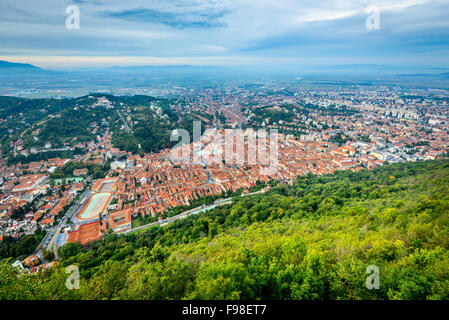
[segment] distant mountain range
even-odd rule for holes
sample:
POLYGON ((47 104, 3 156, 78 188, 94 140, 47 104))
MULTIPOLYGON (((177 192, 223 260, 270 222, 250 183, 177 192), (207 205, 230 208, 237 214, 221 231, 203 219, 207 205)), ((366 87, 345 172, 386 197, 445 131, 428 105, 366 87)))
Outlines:
POLYGON ((76 73, 79 75, 100 72, 119 75, 127 74, 128 75, 154 74, 183 76, 181 75, 191 75, 227 74, 236 77, 243 74, 248 75, 262 73, 283 74, 287 75, 292 73, 308 75, 338 75, 365 75, 369 74, 374 75, 391 75, 407 77, 424 77, 449 78, 449 73, 447 68, 411 66, 380 65, 372 64, 353 64, 321 66, 279 66, 275 67, 269 66, 262 67, 246 66, 205 66, 183 65, 156 65, 128 66, 116 66, 104 68, 85 68, 62 71, 56 71, 45 69, 26 63, 17 63, 0 60, 0 75, 5 77, 31 75, 55 75, 72 74, 76 73))
POLYGON ((37 69, 41 70, 40 68, 30 64, 16 63, 5 61, 1 61, 0 59, 0 69, 37 69))
POLYGON ((428 77, 431 76, 444 77, 448 75, 448 68, 437 68, 431 67, 409 66, 383 65, 370 64, 343 64, 345 65, 309 66, 296 66, 292 65, 286 66, 258 66, 258 67, 242 65, 243 66, 204 66, 182 65, 172 65, 154 66, 150 65, 136 66, 115 66, 104 69, 105 72, 124 73, 165 73, 179 74, 184 73, 188 74, 209 73, 231 73, 237 77, 239 73, 252 74, 264 73, 271 74, 285 74, 300 73, 304 74, 329 75, 358 75, 374 74, 383 75, 412 75, 428 77))
POLYGON ((43 71, 42 69, 33 65, 29 64, 20 63, 16 63, 5 61, 1 61, 0 59, 0 70, 4 71, 5 70, 15 70, 34 71, 43 71))

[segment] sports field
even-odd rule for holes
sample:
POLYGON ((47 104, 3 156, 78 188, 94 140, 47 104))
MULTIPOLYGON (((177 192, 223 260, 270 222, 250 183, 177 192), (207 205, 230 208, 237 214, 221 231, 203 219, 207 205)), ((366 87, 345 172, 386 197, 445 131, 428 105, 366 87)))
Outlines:
POLYGON ((92 195, 84 205, 78 214, 78 220, 86 220, 96 218, 100 217, 99 216, 106 208, 112 195, 110 192, 100 192, 92 195))

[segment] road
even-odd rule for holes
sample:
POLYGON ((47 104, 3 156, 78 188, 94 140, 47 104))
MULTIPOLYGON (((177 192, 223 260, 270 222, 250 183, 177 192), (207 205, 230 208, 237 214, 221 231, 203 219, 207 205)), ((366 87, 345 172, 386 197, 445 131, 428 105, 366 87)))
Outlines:
MULTIPOLYGON (((43 249, 47 249, 56 244, 58 235, 62 229, 68 226, 67 221, 72 215, 81 202, 90 190, 88 187, 67 211, 63 218, 60 221, 58 225, 48 230, 48 231, 44 238, 39 245, 34 253, 36 255, 45 263, 46 261, 42 258, 43 249)), ((156 225, 163 226, 173 222, 187 217, 191 215, 206 211, 221 206, 232 203, 232 198, 224 198, 215 200, 213 204, 209 205, 204 205, 189 210, 172 217, 168 217, 168 218, 124 231, 116 234, 125 234, 138 231, 143 230, 156 225)), ((264 190, 263 190, 241 195, 243 197, 258 194, 265 192, 264 190)), ((53 248, 53 249, 57 257, 57 247, 53 248)))
POLYGON ((80 203, 88 192, 89 188, 88 187, 73 205, 69 208, 64 216, 60 221, 58 225, 51 228, 47 231, 47 233, 35 251, 33 255, 37 255, 44 263, 45 261, 42 256, 42 252, 49 247, 49 244, 55 242, 59 232, 56 231, 63 229, 68 225, 66 224, 68 217, 69 219, 80 203))
MULTIPOLYGON (((143 230, 157 225, 162 226, 166 225, 173 222, 187 217, 191 215, 210 210, 217 207, 232 203, 232 198, 224 198, 220 199, 214 200, 214 204, 208 205, 203 205, 199 207, 194 208, 179 214, 175 216, 164 219, 157 222, 150 223, 145 225, 130 229, 125 231, 119 232, 116 234, 125 234, 129 233, 143 230)), ((244 197, 257 194, 263 193, 266 191, 261 190, 255 192, 241 195, 241 197, 244 197)))
POLYGON ((121 119, 124 125, 125 129, 127 133, 130 133, 131 131, 127 123, 119 111, 120 110, 116 110, 117 113, 121 119))
POLYGON ((200 212, 209 210, 214 208, 215 204, 208 206, 204 205, 184 212, 175 216, 164 219, 157 222, 150 223, 145 225, 134 228, 117 233, 118 234, 125 234, 129 233, 143 230, 156 225, 162 226, 167 225, 167 224, 189 216, 200 212))

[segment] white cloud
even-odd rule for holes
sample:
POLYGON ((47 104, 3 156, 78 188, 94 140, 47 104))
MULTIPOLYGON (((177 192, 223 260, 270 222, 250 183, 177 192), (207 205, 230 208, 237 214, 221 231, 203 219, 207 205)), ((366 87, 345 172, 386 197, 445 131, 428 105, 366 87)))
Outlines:
MULTIPOLYGON (((75 58, 63 60, 78 65, 88 63, 88 58, 94 64, 103 61, 107 63, 156 63, 167 61, 197 64, 197 58, 208 63, 223 61, 224 54, 232 64, 242 60, 242 56, 262 56, 269 51, 271 56, 283 56, 306 55, 313 57, 318 54, 343 52, 345 48, 355 54, 357 50, 382 52, 382 45, 389 55, 391 44, 400 41, 399 37, 413 37, 424 31, 437 34, 449 28, 447 20, 448 8, 442 6, 448 1, 440 0, 429 1, 423 0, 249 0, 134 0, 129 1, 115 0, 92 1, 50 0, 0 0, 0 40, 2 44, 1 52, 9 56, 14 55, 30 58, 34 55, 59 56, 70 56, 75 58), (178 28, 157 21, 157 13, 169 13, 181 18, 183 14, 190 14, 194 22, 197 17, 205 25, 200 28, 178 28), (144 7, 154 11, 156 17, 146 22, 108 17, 101 13, 135 10, 144 7), (366 8, 372 5, 378 6, 381 11, 381 29, 376 33, 368 33, 364 26, 366 8), (79 6, 81 15, 81 30, 65 30, 65 6, 75 3, 79 6), (374 50, 366 50, 365 39, 371 40, 374 50), (213 27, 208 27, 208 19, 213 19, 213 27), (116 56, 124 56, 125 60, 117 60, 116 56), (139 56, 160 58, 134 58, 139 56)), ((52 63, 50 58, 36 58, 39 63, 52 63)), ((58 58, 54 63, 64 63, 58 58)))

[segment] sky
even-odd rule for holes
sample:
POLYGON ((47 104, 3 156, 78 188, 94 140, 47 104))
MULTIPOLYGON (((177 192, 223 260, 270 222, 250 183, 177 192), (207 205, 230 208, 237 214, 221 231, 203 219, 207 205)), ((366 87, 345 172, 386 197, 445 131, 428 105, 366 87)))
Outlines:
POLYGON ((449 6, 447 0, 271 0, 98 0, 0 0, 0 60, 29 63, 45 68, 56 69, 70 69, 96 67, 154 65, 203 65, 302 66, 317 66, 351 64, 418 65, 448 68, 449 64, 449 6), (80 11, 79 29, 68 29, 66 7, 76 5, 80 11), (373 20, 373 12, 378 12, 378 20, 373 20), (367 18, 371 24, 366 25, 367 18))

